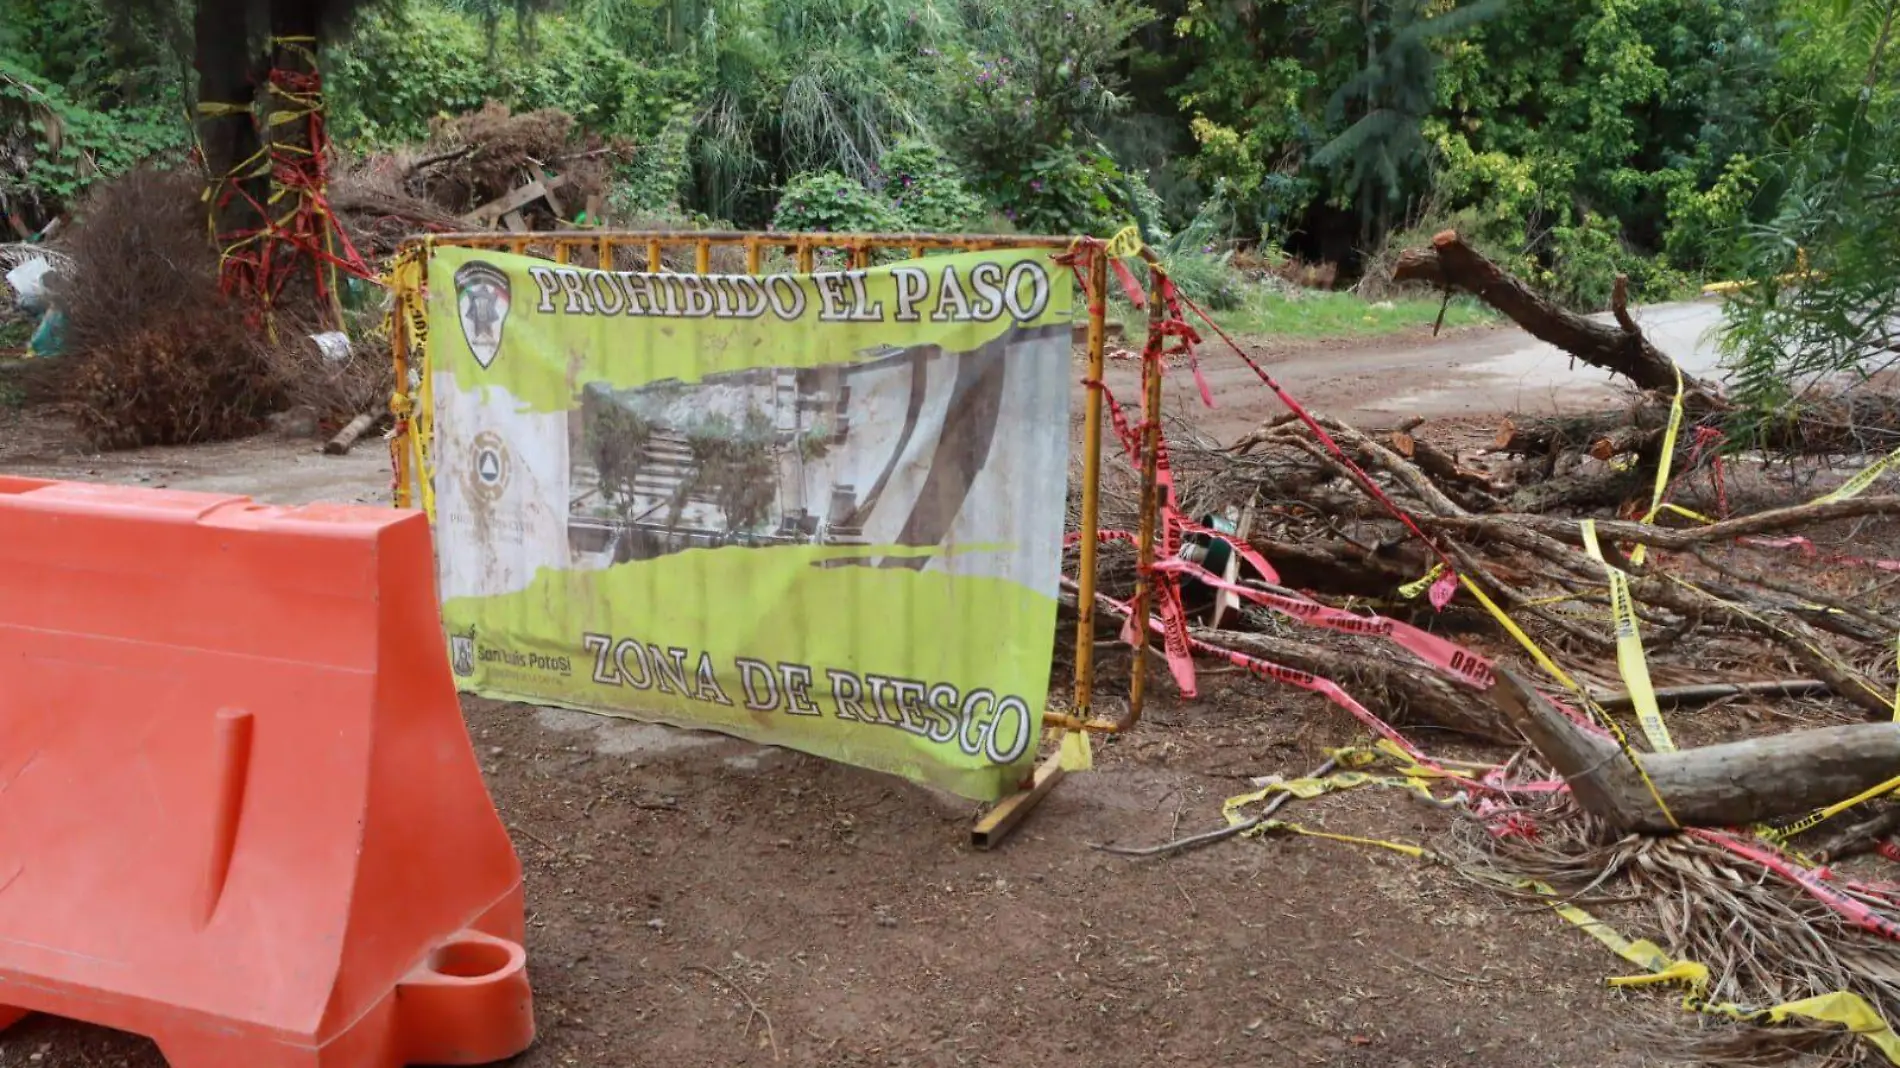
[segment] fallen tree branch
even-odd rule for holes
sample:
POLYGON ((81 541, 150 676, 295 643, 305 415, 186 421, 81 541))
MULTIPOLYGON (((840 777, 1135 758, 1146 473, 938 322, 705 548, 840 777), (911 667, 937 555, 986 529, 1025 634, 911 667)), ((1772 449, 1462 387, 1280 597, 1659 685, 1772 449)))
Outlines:
MULTIPOLYGON (((1877 496, 1785 507, 1692 528, 1670 528, 1629 521, 1598 519, 1595 527, 1600 538, 1641 543, 1658 549, 1679 550, 1741 537, 1795 529, 1842 519, 1900 515, 1900 496, 1877 496)), ((1518 513, 1509 513, 1481 516, 1453 515, 1427 515, 1419 517, 1421 525, 1457 531, 1493 533, 1506 528, 1526 529, 1581 547, 1582 541, 1580 522, 1574 519, 1518 513)))
POLYGON ((1578 804, 1621 830, 1660 833, 1691 826, 1746 826, 1777 816, 1804 813, 1860 793, 1900 776, 1900 724, 1886 722, 1805 730, 1764 738, 1641 756, 1642 770, 1669 810, 1666 816, 1636 769, 1611 740, 1584 731, 1508 668, 1499 668, 1493 693, 1500 709, 1569 784, 1578 804))
MULTIPOLYGON (((1739 683, 1715 683, 1656 688, 1653 692, 1660 707, 1689 707, 1711 703, 1733 697, 1748 696, 1773 696, 1794 697, 1822 695, 1829 692, 1831 686, 1825 681, 1813 679, 1790 679, 1786 680, 1739 683)), ((1634 701, 1628 692, 1591 695, 1599 706, 1607 710, 1624 710, 1633 707, 1634 701)))
MULTIPOLYGON (((1622 327, 1601 323, 1564 309, 1533 291, 1448 230, 1435 235, 1430 249, 1408 249, 1400 254, 1393 276, 1397 282, 1423 282, 1439 288, 1466 291, 1508 316, 1526 331, 1589 364, 1626 377, 1640 388, 1673 394, 1678 381, 1672 360, 1646 340, 1624 309, 1619 316, 1622 327)), ((1682 376, 1686 402, 1692 398, 1697 409, 1726 408, 1714 387, 1690 375, 1682 376)))

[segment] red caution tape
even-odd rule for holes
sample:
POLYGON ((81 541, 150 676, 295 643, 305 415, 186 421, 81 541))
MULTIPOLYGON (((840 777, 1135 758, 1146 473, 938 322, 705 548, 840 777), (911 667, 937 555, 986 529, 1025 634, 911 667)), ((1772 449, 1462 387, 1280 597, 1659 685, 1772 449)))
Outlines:
POLYGON ((1386 638, 1433 667, 1482 691, 1496 682, 1491 660, 1404 622, 1377 615, 1363 616, 1308 600, 1260 590, 1228 581, 1187 560, 1174 559, 1157 563, 1156 569, 1189 575, 1203 583, 1239 596, 1307 624, 1341 632, 1386 638))

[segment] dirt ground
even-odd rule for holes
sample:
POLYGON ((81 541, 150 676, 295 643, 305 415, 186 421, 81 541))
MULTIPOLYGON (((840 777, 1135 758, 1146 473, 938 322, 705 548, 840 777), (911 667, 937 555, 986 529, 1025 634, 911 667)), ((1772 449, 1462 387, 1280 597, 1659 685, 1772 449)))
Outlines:
MULTIPOLYGON (((1134 861, 1090 849, 1091 843, 1148 844, 1221 824, 1220 803, 1260 774, 1305 772, 1356 734, 1348 716, 1311 696, 1213 671, 1200 701, 1178 701, 1164 688, 1141 732, 1098 745, 1096 771, 1066 780, 999 851, 975 852, 968 843, 972 806, 899 780, 718 736, 478 699, 463 702, 473 742, 527 872, 530 957, 541 1039, 517 1063, 528 1068, 696 1068, 711 1065, 903 1066, 1154 1065, 1572 1068, 1658 1063, 1618 1037, 1644 1018, 1673 1015, 1668 995, 1612 993, 1601 982, 1624 966, 1553 916, 1470 889, 1442 870, 1389 852, 1311 839, 1233 840, 1167 861, 1134 861)), ((274 439, 98 456, 78 447, 50 415, 0 412, 0 473, 245 493, 272 502, 387 499, 388 461, 374 443, 343 459, 318 456, 311 442, 274 439)), ((0 1035, 0 1066, 155 1068, 163 1062, 145 1040, 34 1018, 0 1035)), ((1391 792, 1360 791, 1295 804, 1286 815, 1314 828, 1428 844, 1447 827, 1444 813, 1391 792)), ((1203 425, 1224 437, 1279 409, 1262 390, 1222 379, 1222 408, 1203 425)), ((1350 370, 1303 394, 1342 413, 1378 400, 1350 370)), ((1412 338, 1393 351, 1408 358, 1449 343, 1412 338)), ((1322 367, 1338 350, 1321 347, 1292 354, 1322 367)))

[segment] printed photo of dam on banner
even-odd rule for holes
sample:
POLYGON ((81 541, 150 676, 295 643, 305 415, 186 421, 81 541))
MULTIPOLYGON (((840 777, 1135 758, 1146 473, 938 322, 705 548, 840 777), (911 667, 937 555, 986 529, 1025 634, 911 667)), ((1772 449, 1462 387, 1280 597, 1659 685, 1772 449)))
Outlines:
MULTIPOLYGON (((569 417, 570 488, 568 542, 573 566, 594 569, 696 549, 803 544, 947 549, 962 512, 995 506, 974 491, 984 470, 1010 462, 997 443, 1011 361, 1047 357, 1053 344, 1067 346, 1068 325, 1039 328, 1015 327, 974 351, 956 352, 932 345, 865 350, 856 361, 805 367, 763 367, 710 375, 691 383, 669 379, 624 390, 597 381, 585 384, 569 417)), ((927 566, 932 554, 881 554, 825 561, 829 565, 927 566)))

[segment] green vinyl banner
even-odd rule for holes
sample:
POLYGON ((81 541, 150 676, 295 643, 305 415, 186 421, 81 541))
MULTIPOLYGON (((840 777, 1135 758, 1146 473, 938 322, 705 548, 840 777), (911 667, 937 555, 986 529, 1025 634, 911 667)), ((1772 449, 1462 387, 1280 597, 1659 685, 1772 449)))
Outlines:
POLYGON ((434 430, 429 454, 444 617, 457 684, 475 693, 716 730, 918 780, 985 801, 1010 793, 1033 763, 1050 673, 1068 477, 1072 285, 1048 250, 963 253, 856 271, 763 277, 598 271, 489 251, 440 246, 430 254, 426 293, 428 353, 423 399, 434 430))

